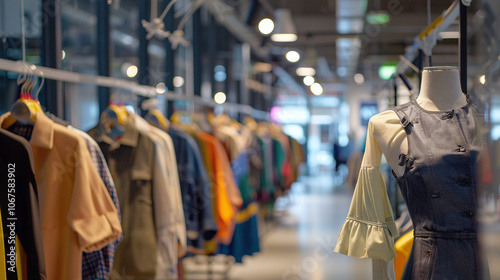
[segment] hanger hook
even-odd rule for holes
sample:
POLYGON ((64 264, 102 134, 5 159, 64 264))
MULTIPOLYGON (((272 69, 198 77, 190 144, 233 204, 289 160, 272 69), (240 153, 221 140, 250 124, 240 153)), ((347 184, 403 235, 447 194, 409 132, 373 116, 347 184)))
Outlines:
POLYGON ((19 74, 17 78, 17 85, 19 85, 25 81, 26 79, 25 70, 24 66, 25 67, 24 63, 23 63, 19 61, 18 62, 18 63, 22 63, 23 69, 22 73, 19 74))
POLYGON ((22 82, 21 93, 25 93, 26 84, 28 80, 28 68, 26 64, 27 63, 22 63, 23 69, 22 74, 18 76, 17 84, 20 85, 22 82))
POLYGON ((30 76, 29 82, 26 89, 27 93, 29 93, 31 98, 32 98, 32 90, 36 84, 37 80, 37 78, 34 72, 35 67, 36 68, 33 64, 29 63, 27 63, 27 65, 29 69, 30 76))
POLYGON ((33 73, 33 70, 32 65, 33 64, 27 63, 26 64, 28 68, 29 75, 28 76, 28 82, 25 89, 26 93, 30 94, 31 96, 31 89, 33 88, 34 80, 35 82, 35 77, 33 73))
POLYGON ((34 97, 35 100, 38 100, 39 94, 44 84, 45 80, 44 76, 43 71, 40 71, 40 76, 42 80, 40 86, 39 86, 37 91, 34 97))

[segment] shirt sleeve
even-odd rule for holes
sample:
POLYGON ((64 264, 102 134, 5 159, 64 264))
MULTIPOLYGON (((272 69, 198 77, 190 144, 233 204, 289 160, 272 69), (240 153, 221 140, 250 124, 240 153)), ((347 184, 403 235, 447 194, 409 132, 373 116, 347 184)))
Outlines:
POLYGON ((172 210, 174 213, 174 221, 177 238, 180 244, 181 254, 187 253, 187 240, 185 218, 183 208, 181 192, 179 178, 177 168, 177 164, 173 142, 170 136, 166 135, 165 141, 167 150, 166 154, 168 163, 167 168, 169 179, 169 188, 171 196, 171 201, 173 205, 172 210))
POLYGON ((70 225, 78 235, 79 245, 82 251, 86 252, 90 252, 98 250, 120 237, 122 230, 117 210, 112 201, 102 181, 93 164, 92 159, 87 149, 83 139, 79 139, 75 152, 75 170, 73 191, 68 216, 68 221, 70 225))
POLYGON ((157 241, 157 259, 155 279, 168 279, 175 274, 177 265, 177 239, 175 227, 175 213, 171 199, 171 194, 169 189, 172 187, 170 184, 168 165, 166 144, 163 139, 155 135, 151 134, 154 140, 155 146, 155 161, 153 175, 153 197, 154 213, 157 241))
MULTIPOLYGON (((232 176, 232 171, 230 174, 230 166, 226 155, 223 151, 222 145, 216 141, 214 148, 215 164, 214 168, 216 181, 216 190, 215 192, 216 198, 215 202, 217 207, 215 207, 217 215, 218 230, 217 235, 219 241, 225 243, 229 240, 230 241, 233 233, 234 225, 234 219, 236 210, 235 205, 239 202, 238 199, 239 189, 237 193, 234 184, 234 178, 230 178, 229 175, 232 176)), ((239 198, 241 201, 241 194, 239 198)))
POLYGON ((344 224, 341 229, 337 244, 335 248, 335 252, 359 258, 368 258, 379 259, 385 261, 390 261, 396 257, 394 246, 394 237, 398 237, 398 231, 393 216, 384 181, 380 169, 380 164, 382 152, 377 142, 373 136, 373 128, 371 122, 369 126, 365 153, 348 215, 344 224))
POLYGON ((195 204, 192 209, 196 209, 200 211, 199 224, 197 228, 201 233, 204 240, 210 240, 214 238, 218 230, 213 211, 214 207, 213 203, 212 194, 210 188, 210 181, 208 173, 204 165, 200 149, 193 140, 195 139, 188 139, 188 148, 189 158, 192 162, 193 171, 194 185, 197 195, 197 200, 192 202, 195 204))

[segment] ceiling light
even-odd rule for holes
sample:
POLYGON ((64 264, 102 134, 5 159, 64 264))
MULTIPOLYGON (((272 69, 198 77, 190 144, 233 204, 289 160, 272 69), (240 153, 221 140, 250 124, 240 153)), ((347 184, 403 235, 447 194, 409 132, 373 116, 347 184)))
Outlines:
POLYGON ((182 87, 184 84, 184 78, 180 76, 175 76, 173 79, 173 83, 174 87, 182 87))
POLYGON ((156 91, 158 94, 162 94, 166 92, 166 87, 164 83, 162 81, 160 84, 159 82, 156 86, 156 91))
POLYGON ((358 73, 354 75, 354 79, 355 83, 359 85, 364 83, 364 79, 365 81, 363 74, 359 73, 358 73))
POLYGON ((214 97, 214 99, 217 104, 221 104, 225 103, 226 99, 226 96, 224 92, 217 92, 214 97))
POLYGON ((486 83, 486 79, 485 75, 482 75, 479 79, 480 83, 484 85, 486 83))
POLYGON ((342 67, 338 67, 337 71, 337 75, 340 77, 346 77, 348 72, 348 71, 347 67, 341 66, 342 67))
POLYGON ((220 82, 224 82, 226 80, 227 76, 228 75, 224 72, 216 72, 214 75, 214 77, 215 81, 220 82))
POLYGON ((292 16, 290 10, 286 9, 275 9, 275 17, 276 23, 274 32, 272 36, 271 35, 271 40, 277 42, 292 42, 297 40, 296 30, 294 24, 292 20, 292 16))
POLYGON ((323 89, 321 85, 318 83, 313 83, 310 87, 311 92, 315 95, 321 95, 323 93, 323 89))
POLYGON ((63 49, 62 51, 62 60, 64 60, 66 56, 66 53, 63 49))
POLYGON ((265 18, 261 20, 258 25, 258 30, 264 35, 269 35, 274 29, 274 23, 271 19, 267 18, 265 18))
POLYGON ((296 74, 299 76, 314 76, 316 74, 316 70, 314 68, 310 67, 300 67, 296 69, 296 74))
POLYGON ((311 86, 315 81, 314 77, 310 76, 305 76, 303 80, 303 83, 307 86, 311 86))
POLYGON ((294 63, 300 60, 300 54, 296 51, 288 51, 286 55, 286 59, 290 62, 294 63))
POLYGON ((131 78, 132 78, 136 76, 138 72, 138 67, 134 65, 130 65, 130 67, 129 65, 126 71, 126 75, 131 78))
POLYGON ((224 72, 226 71, 224 66, 222 65, 216 65, 214 68, 214 72, 224 72))
POLYGON ((275 42, 293 42, 297 40, 297 35, 295 34, 290 34, 286 33, 288 34, 274 34, 271 36, 271 40, 275 42))
POLYGON ((461 36, 460 35, 459 31, 444 31, 439 33, 439 37, 442 39, 457 39, 461 36))

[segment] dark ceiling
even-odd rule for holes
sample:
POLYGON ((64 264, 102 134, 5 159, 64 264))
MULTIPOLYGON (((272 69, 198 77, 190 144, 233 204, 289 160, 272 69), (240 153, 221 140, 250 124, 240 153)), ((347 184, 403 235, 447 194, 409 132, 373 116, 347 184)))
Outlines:
MULTIPOLYGON (((298 36, 298 40, 293 43, 282 43, 277 45, 285 47, 290 46, 298 48, 303 52, 312 47, 317 51, 319 57, 325 57, 331 70, 335 71, 337 61, 336 40, 340 38, 362 38, 363 44, 361 48, 357 67, 360 72, 367 65, 386 61, 399 61, 399 55, 404 54, 407 47, 413 44, 414 38, 424 30, 428 25, 427 1, 418 0, 357 0, 366 5, 366 14, 383 11, 389 16, 389 22, 383 25, 370 25, 364 20, 364 29, 363 33, 347 34, 340 34, 337 30, 337 15, 345 11, 337 11, 338 1, 350 1, 348 0, 258 0, 266 8, 262 8, 261 15, 269 13, 269 6, 274 9, 285 8, 291 10, 298 36)), ((439 41, 433 52, 433 58, 436 63, 451 64, 457 62, 458 44, 458 39, 448 39, 439 41)), ((431 23, 453 4, 454 0, 430 0, 431 23)), ((458 24, 454 24, 449 29, 458 31, 458 24)), ((474 10, 473 6, 469 10, 474 10)))

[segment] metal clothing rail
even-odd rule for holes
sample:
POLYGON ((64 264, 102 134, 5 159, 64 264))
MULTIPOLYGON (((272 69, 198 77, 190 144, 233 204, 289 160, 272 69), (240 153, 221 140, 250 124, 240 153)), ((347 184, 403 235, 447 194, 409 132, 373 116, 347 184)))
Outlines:
POLYGON ((430 25, 423 30, 420 34, 416 36, 414 43, 408 51, 404 56, 405 60, 402 59, 397 66, 396 74, 404 73, 410 66, 406 61, 413 61, 417 57, 419 49, 421 49, 425 52, 429 51, 436 45, 439 33, 447 29, 450 25, 456 21, 460 14, 460 0, 456 0, 449 8, 430 25))
POLYGON ((0 70, 26 74, 41 77, 48 79, 72 83, 86 83, 93 84, 104 87, 117 88, 127 90, 141 96, 150 97, 154 97, 160 95, 169 100, 183 100, 192 101, 213 107, 218 106, 223 106, 255 117, 261 119, 268 119, 270 113, 263 111, 257 110, 248 105, 235 104, 231 103, 225 103, 221 105, 212 100, 206 100, 199 97, 188 97, 170 92, 171 91, 161 94, 157 93, 156 88, 149 86, 141 85, 134 82, 116 78, 76 73, 68 71, 55 69, 47 67, 30 65, 21 61, 15 61, 4 59, 0 59, 0 70))
POLYGON ((0 70, 21 73, 28 75, 33 75, 44 78, 54 80, 73 83, 89 83, 104 87, 120 88, 132 91, 138 95, 149 97, 152 97, 157 95, 155 88, 148 86, 140 85, 134 82, 116 78, 84 74, 61 70, 40 66, 35 66, 26 64, 21 61, 15 61, 4 59, 0 59, 0 70))
POLYGON ((255 109, 248 105, 237 104, 233 103, 229 103, 219 104, 212 100, 207 100, 200 97, 195 96, 190 98, 186 97, 178 98, 177 99, 192 101, 195 103, 201 104, 206 106, 213 107, 221 106, 226 109, 235 110, 241 113, 249 115, 257 119, 266 120, 270 120, 270 113, 265 111, 255 109))

